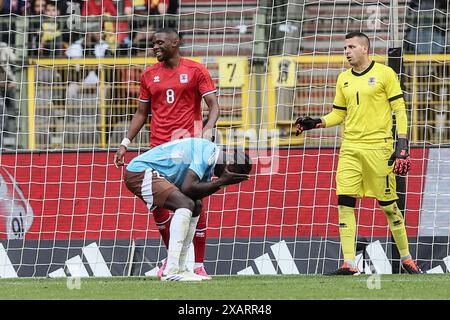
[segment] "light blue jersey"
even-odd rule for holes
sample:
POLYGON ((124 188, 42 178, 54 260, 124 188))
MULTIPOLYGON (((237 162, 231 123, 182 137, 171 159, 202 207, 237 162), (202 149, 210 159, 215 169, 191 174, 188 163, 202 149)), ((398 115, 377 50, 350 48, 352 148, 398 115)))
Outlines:
POLYGON ((165 143, 154 148, 134 158, 128 165, 126 169, 132 172, 142 172, 150 168, 155 170, 166 178, 166 179, 180 188, 183 182, 188 169, 193 170, 202 181, 210 181, 219 155, 219 147, 211 141, 200 138, 186 138, 165 143))

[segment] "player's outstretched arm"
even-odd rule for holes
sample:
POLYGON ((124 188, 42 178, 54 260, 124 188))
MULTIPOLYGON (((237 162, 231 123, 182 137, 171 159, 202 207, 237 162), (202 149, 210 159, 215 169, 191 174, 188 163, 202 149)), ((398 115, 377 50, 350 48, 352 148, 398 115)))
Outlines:
POLYGON ((216 192, 221 188, 227 185, 236 184, 244 181, 249 179, 249 175, 245 174, 241 174, 232 172, 225 168, 223 173, 218 179, 208 182, 202 182, 194 171, 189 169, 186 174, 184 181, 181 188, 181 192, 190 198, 194 200, 201 199, 212 194, 216 192))

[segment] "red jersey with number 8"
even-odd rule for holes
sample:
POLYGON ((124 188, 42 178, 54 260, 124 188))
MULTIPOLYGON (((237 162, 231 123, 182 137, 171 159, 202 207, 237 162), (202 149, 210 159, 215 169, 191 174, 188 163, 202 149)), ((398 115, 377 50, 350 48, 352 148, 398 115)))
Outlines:
POLYGON ((201 64, 181 57, 178 67, 172 69, 165 66, 164 62, 157 63, 144 71, 141 77, 140 96, 140 102, 150 102, 151 108, 151 121, 150 125, 151 139, 151 146, 154 147, 166 142, 181 138, 194 137, 201 137, 202 123, 202 118, 201 101, 204 96, 217 92, 216 88, 207 69, 201 64))

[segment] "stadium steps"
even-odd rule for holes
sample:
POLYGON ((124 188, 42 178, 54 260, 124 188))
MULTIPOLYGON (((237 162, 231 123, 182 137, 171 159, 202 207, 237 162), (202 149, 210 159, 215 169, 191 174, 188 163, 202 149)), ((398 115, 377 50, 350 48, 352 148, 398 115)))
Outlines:
MULTIPOLYGON (((390 1, 386 0, 366 0, 363 5, 355 2, 307 2, 305 8, 305 17, 302 26, 302 53, 318 53, 339 54, 343 54, 343 43, 345 34, 352 31, 361 31, 367 34, 372 43, 372 53, 379 54, 386 54, 388 46, 389 34, 389 27, 390 1), (374 30, 372 20, 375 13, 375 8, 378 10, 377 17, 379 19, 377 28, 374 30)), ((400 19, 404 15, 406 0, 399 0, 399 15, 400 19)), ((402 33, 404 30, 398 30, 402 33)))
POLYGON ((180 9, 181 17, 179 29, 183 36, 182 45, 182 54, 193 56, 234 56, 239 55, 244 56, 248 56, 252 55, 253 44, 254 40, 253 29, 253 24, 254 15, 257 11, 257 1, 239 1, 235 0, 227 1, 214 1, 214 7, 210 1, 184 1, 180 9), (245 30, 239 28, 241 26, 246 26, 245 30))

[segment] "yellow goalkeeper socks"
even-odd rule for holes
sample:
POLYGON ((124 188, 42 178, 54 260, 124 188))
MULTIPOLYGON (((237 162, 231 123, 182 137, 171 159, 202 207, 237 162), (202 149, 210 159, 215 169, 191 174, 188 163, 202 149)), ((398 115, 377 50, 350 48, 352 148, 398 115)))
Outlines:
POLYGON ((339 218, 339 226, 340 238, 344 259, 344 261, 355 261, 355 248, 356 226, 356 221, 354 213, 354 208, 340 205, 338 206, 339 218))
POLYGON ((398 208, 395 202, 387 206, 380 206, 387 218, 389 225, 391 231, 401 257, 406 257, 410 255, 409 251, 409 247, 407 235, 403 217, 400 210, 398 208))

